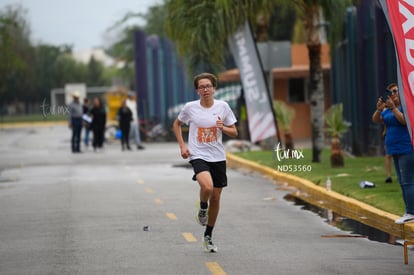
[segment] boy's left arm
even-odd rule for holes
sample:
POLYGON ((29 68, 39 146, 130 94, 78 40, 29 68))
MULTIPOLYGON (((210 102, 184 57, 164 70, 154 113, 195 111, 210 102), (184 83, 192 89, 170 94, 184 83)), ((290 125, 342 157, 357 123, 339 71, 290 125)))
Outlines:
POLYGON ((235 124, 227 126, 224 125, 223 122, 219 116, 216 122, 216 126, 225 134, 233 138, 238 136, 238 132, 236 127, 235 124))

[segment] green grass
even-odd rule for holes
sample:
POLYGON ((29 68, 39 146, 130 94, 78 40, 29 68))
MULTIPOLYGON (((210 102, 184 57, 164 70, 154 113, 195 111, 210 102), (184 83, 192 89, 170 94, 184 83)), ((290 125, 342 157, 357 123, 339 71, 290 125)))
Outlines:
POLYGON ((43 114, 33 114, 31 115, 26 115, 0 116, 0 124, 3 123, 15 123, 32 122, 36 122, 55 121, 63 121, 67 120, 67 115, 59 114, 61 115, 48 115, 44 116, 43 114))
POLYGON ((349 157, 345 157, 345 167, 341 168, 331 168, 330 163, 330 149, 322 150, 322 163, 312 163, 312 149, 297 149, 303 151, 303 155, 298 155, 299 159, 282 159, 278 160, 275 152, 271 151, 256 151, 237 153, 238 156, 273 168, 273 169, 304 178, 320 186, 325 186, 327 176, 330 175, 332 182, 332 190, 341 194, 351 197, 388 212, 398 215, 402 215, 405 211, 401 190, 396 178, 395 172, 393 170, 393 183, 387 184, 384 182, 386 177, 385 168, 385 157, 357 157, 353 158, 349 157), (361 189, 359 183, 364 180, 375 183, 376 187, 361 189), (286 168, 299 170, 304 168, 310 171, 285 171, 286 168))

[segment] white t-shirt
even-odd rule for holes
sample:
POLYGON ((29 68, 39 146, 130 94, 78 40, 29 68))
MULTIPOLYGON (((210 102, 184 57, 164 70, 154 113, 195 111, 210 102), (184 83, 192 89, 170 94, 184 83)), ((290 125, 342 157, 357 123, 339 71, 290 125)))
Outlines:
POLYGON ((226 160, 224 147, 222 143, 222 131, 216 127, 216 122, 219 116, 225 126, 229 126, 235 124, 237 120, 227 102, 220 100, 214 100, 214 104, 209 108, 201 107, 200 100, 197 100, 186 103, 178 116, 178 120, 189 126, 188 146, 190 153, 190 160, 197 159, 202 159, 209 162, 214 162, 226 160))
POLYGON ((137 122, 138 121, 137 106, 136 101, 134 100, 132 100, 128 98, 126 101, 126 103, 127 107, 131 110, 132 114, 132 116, 133 122, 137 122))

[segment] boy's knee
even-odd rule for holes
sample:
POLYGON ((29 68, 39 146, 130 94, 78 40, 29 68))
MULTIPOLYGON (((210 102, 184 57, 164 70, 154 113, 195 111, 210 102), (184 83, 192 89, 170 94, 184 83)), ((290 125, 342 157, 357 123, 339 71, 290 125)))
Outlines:
POLYGON ((201 185, 201 188, 203 192, 212 193, 213 193, 213 186, 210 184, 205 184, 201 185))

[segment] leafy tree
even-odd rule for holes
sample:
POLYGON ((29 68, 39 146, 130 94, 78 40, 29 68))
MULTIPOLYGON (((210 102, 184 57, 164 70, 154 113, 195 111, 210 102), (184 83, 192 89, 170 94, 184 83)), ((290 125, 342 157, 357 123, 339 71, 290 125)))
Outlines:
POLYGON ((110 47, 107 51, 112 56, 123 63, 123 66, 117 70, 117 75, 121 78, 123 82, 134 83, 133 78, 134 80, 134 57, 133 40, 134 32, 139 29, 137 26, 130 26, 123 29, 120 40, 119 40, 112 45, 110 47))
POLYGON ((55 66, 56 70, 55 78, 60 88, 67 83, 86 82, 88 78, 87 68, 85 65, 75 61, 70 54, 61 54, 56 61, 55 66))
POLYGON ((281 3, 275 3, 271 14, 269 20, 269 39, 274 41, 287 40, 292 40, 292 36, 293 30, 297 17, 295 9, 289 5, 285 5, 281 3))
POLYGON ((89 77, 87 65, 80 63, 73 59, 71 47, 66 45, 60 46, 56 46, 44 44, 36 46, 36 61, 35 65, 37 73, 36 84, 36 92, 44 98, 49 96, 51 89, 63 86, 68 83, 81 82, 87 82, 89 77))
POLYGON ((63 87, 66 83, 75 82, 85 82, 91 85, 102 85, 109 82, 109 75, 103 65, 94 59, 91 59, 88 65, 82 64, 77 62, 73 59, 71 46, 63 45, 57 46, 42 44, 33 46, 30 40, 30 28, 25 17, 27 12, 19 5, 15 6, 8 6, 0 11, 0 101, 2 106, 12 102, 22 101, 27 104, 42 100, 49 97, 51 89, 59 87, 63 87))
POLYGON ((305 33, 305 40, 309 54, 309 85, 308 89, 310 93, 312 133, 312 162, 321 162, 320 156, 324 146, 324 109, 325 103, 324 98, 323 75, 321 60, 321 52, 322 46, 321 35, 321 30, 326 24, 323 17, 330 19, 341 14, 341 17, 346 6, 352 3, 352 1, 342 0, 293 0, 285 2, 292 4, 296 8, 303 25, 305 33))
POLYGON ((35 72, 31 65, 34 61, 34 51, 29 39, 30 33, 30 29, 25 18, 25 10, 20 6, 8 6, 2 11, 0 11, 0 97, 1 101, 11 101, 23 97, 33 98, 35 96, 32 94, 35 72))
MULTIPOLYGON (((133 47, 132 49, 134 31, 141 30, 150 35, 156 34, 160 37, 171 37, 168 31, 169 1, 165 1, 165 4, 151 6, 146 14, 129 12, 120 20, 113 25, 110 30, 115 29, 129 21, 132 18, 142 18, 147 22, 141 26, 136 25, 124 27, 119 39, 109 47, 108 52, 113 56, 125 62, 125 66, 122 68, 121 72, 124 77, 129 77, 133 78, 133 47)), ((260 25, 261 20, 256 20, 253 27, 259 32, 263 27, 263 25, 269 25, 269 20, 271 25, 266 27, 262 33, 267 37, 273 40, 290 40, 295 17, 296 17, 294 9, 287 5, 275 4, 271 15, 266 15, 262 17, 266 20, 260 25), (277 26, 274 29, 270 26, 277 26)), ((203 59, 193 62, 190 60, 197 60, 186 53, 185 59, 190 59, 189 64, 195 64, 196 67, 205 67, 207 62, 203 59)), ((233 64, 228 54, 225 49, 223 53, 226 60, 225 65, 229 64, 233 64)), ((191 7, 193 2, 181 1, 191 7)), ((183 22, 183 27, 192 24, 188 22, 183 22)), ((214 15, 214 8, 211 8, 211 15, 214 15)), ((178 7, 181 3, 175 3, 178 7)), ((223 69, 222 64, 218 68, 223 69)), ((187 8, 183 5, 182 10, 187 8)), ((210 14, 205 15, 210 16, 210 14)))
POLYGON ((126 13, 120 20, 110 27, 108 31, 112 31, 121 28, 118 39, 108 47, 107 52, 112 56, 123 63, 123 66, 119 69, 113 70, 110 74, 114 77, 121 78, 121 81, 125 83, 130 83, 131 88, 134 88, 134 60, 133 37, 135 31, 140 30, 148 34, 154 34, 164 38, 165 34, 165 29, 164 22, 166 15, 166 10, 164 5, 156 5, 151 6, 146 14, 130 12, 126 13), (140 18, 145 20, 146 22, 144 26, 136 25, 125 25, 129 20, 134 18, 140 18))
POLYGON ((102 63, 98 61, 92 56, 88 64, 88 75, 87 82, 86 82, 88 86, 99 86, 103 85, 105 81, 104 82, 103 75, 104 67, 102 63))
POLYGON ((225 54, 225 48, 228 31, 226 31, 226 24, 223 24, 224 17, 223 10, 216 9, 215 1, 179 0, 174 1, 173 0, 165 2, 168 11, 166 23, 167 34, 175 43, 179 54, 185 57, 189 65, 188 70, 208 64, 211 68, 211 72, 217 72, 223 68, 222 66, 225 54))
POLYGON ((52 89, 59 87, 63 87, 64 84, 58 80, 63 78, 58 76, 59 70, 58 66, 61 55, 70 53, 71 49, 67 46, 61 47, 50 45, 45 44, 41 44, 35 47, 35 58, 36 80, 36 92, 40 98, 48 98, 52 89))
POLYGON ((255 1, 251 0, 238 1, 234 0, 199 1, 177 0, 167 1, 168 12, 167 21, 167 32, 177 44, 179 52, 190 59, 190 64, 195 65, 205 62, 218 69, 223 62, 227 37, 246 21, 255 22, 258 17, 268 18, 270 13, 277 4, 291 5, 296 11, 303 24, 305 31, 305 39, 309 53, 310 65, 309 69, 310 73, 309 89, 310 93, 313 153, 313 162, 320 162, 320 155, 324 145, 324 100, 323 77, 321 62, 321 44, 320 29, 325 25, 322 20, 324 15, 328 19, 342 15, 346 5, 350 4, 352 0, 259 0, 255 1))
POLYGON ((142 17, 146 20, 146 23, 144 27, 143 25, 143 30, 148 34, 152 35, 153 34, 157 35, 161 37, 165 37, 166 35, 166 31, 164 22, 165 22, 167 15, 167 10, 165 6, 163 5, 157 5, 150 7, 148 13, 142 17))
MULTIPOLYGON (((288 26, 281 29, 291 31, 296 17, 300 20, 299 29, 303 29, 304 39, 308 48, 310 60, 310 76, 309 87, 311 102, 312 137, 313 145, 313 162, 320 162, 320 156, 324 143, 324 99, 323 76, 321 64, 321 39, 319 35, 321 30, 329 25, 329 38, 333 41, 339 36, 341 27, 340 23, 345 7, 356 1, 348 0, 240 0, 166 0, 165 7, 167 12, 161 7, 155 10, 154 15, 146 17, 156 19, 152 22, 158 23, 157 18, 162 18, 166 15, 165 26, 167 35, 174 41, 181 56, 185 57, 190 72, 201 68, 214 72, 219 72, 224 68, 225 60, 228 55, 227 48, 227 37, 248 19, 256 31, 257 39, 263 41, 278 35, 274 31, 282 28, 273 28, 268 24, 273 24, 278 19, 274 15, 277 11, 290 17, 288 26)), ((123 48, 128 49, 127 43, 122 43, 123 48)), ((162 28, 154 28, 162 34, 162 28)), ((129 16, 143 16, 138 14, 129 14, 129 16)), ((286 32, 280 37, 289 37, 286 32)))
POLYGON ((309 59, 309 83, 308 89, 310 93, 312 133, 312 162, 321 162, 320 156, 324 145, 324 108, 325 104, 324 99, 323 74, 321 62, 321 52, 322 46, 321 33, 328 30, 328 39, 334 46, 340 35, 342 28, 342 21, 345 10, 347 6, 360 2, 356 0, 280 0, 279 3, 284 3, 291 6, 296 9, 299 21, 295 23, 295 34, 302 32, 303 40, 297 36, 293 38, 296 41, 303 41, 307 44, 309 59))

